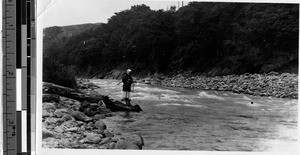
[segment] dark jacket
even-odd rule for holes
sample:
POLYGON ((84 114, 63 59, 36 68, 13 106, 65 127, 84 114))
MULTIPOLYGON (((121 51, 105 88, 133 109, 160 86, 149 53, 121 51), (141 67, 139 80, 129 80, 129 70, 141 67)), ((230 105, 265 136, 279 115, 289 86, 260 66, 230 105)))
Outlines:
POLYGON ((123 91, 129 91, 130 93, 131 89, 131 84, 133 83, 133 79, 132 76, 125 73, 122 77, 123 87, 123 91))

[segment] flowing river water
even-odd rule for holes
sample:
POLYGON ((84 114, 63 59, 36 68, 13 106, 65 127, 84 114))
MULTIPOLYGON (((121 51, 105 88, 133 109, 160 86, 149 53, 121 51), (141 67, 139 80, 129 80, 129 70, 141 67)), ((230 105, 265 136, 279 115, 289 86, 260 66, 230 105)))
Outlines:
MULTIPOLYGON (((194 90, 179 88, 169 88, 137 83, 132 94, 132 104, 139 104, 143 111, 139 113, 133 112, 116 112, 112 117, 108 117, 105 121, 109 129, 117 132, 126 133, 133 133, 141 135, 144 139, 145 145, 142 149, 149 150, 191 150, 214 151, 297 151, 298 109, 298 100, 292 99, 283 99, 268 97, 258 97, 241 94, 236 94, 229 92, 194 90)), ((116 84, 120 81, 114 80, 90 80, 101 88, 97 90, 100 94, 105 94, 115 99, 120 100, 122 95, 121 86, 116 84)))

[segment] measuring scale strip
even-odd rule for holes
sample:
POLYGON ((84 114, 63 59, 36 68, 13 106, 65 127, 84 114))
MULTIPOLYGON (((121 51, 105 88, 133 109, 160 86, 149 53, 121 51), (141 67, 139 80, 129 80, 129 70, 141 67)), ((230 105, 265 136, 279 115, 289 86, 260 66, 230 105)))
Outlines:
POLYGON ((34 59, 31 59, 31 55, 34 55, 35 50, 35 46, 31 47, 34 43, 30 37, 35 35, 30 34, 35 31, 35 26, 30 24, 35 22, 34 8, 35 4, 33 0, 4 0, 3 10, 4 10, 3 14, 6 18, 3 18, 3 41, 4 45, 3 62, 3 72, 4 70, 3 79, 3 116, 4 122, 3 139, 4 137, 3 149, 4 155, 27 154, 31 154, 31 138, 34 138, 30 129, 36 126, 31 124, 33 118, 31 112, 35 112, 31 108, 31 101, 34 101, 35 91, 30 88, 34 82, 32 76, 35 70, 31 69, 34 59))

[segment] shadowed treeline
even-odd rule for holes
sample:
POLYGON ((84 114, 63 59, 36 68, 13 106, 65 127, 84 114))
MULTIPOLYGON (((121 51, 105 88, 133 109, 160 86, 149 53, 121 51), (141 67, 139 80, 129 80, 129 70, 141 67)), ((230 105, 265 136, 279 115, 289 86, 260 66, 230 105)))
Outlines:
POLYGON ((181 8, 172 7, 168 10, 161 10, 155 11, 144 5, 132 6, 130 10, 125 10, 117 13, 109 19, 107 24, 100 24, 84 29, 76 29, 76 34, 65 33, 64 27, 52 27, 44 29, 44 81, 55 82, 55 76, 49 76, 54 71, 63 73, 71 80, 73 76, 100 77, 105 76, 114 69, 132 68, 136 74, 172 73, 189 70, 195 73, 202 73, 208 76, 250 73, 263 73, 272 71, 297 73, 298 63, 298 48, 299 6, 295 4, 231 3, 214 3, 192 2, 181 8))

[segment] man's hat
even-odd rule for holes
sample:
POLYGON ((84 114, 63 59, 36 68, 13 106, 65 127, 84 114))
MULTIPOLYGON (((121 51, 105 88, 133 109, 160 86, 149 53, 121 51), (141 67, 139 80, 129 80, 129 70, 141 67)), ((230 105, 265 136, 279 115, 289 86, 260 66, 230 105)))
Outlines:
POLYGON ((131 71, 131 69, 127 69, 126 73, 129 74, 131 71))

